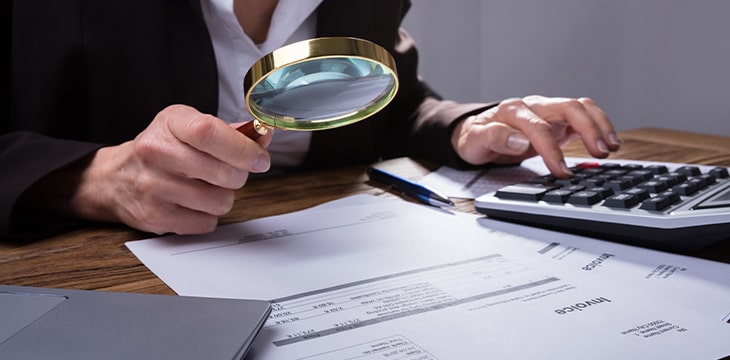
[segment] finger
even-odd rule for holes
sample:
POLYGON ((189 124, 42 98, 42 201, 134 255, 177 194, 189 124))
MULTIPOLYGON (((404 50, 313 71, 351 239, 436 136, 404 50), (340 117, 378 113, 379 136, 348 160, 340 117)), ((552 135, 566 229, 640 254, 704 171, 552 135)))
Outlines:
POLYGON ((194 179, 184 179, 180 178, 170 182, 157 190, 157 201, 173 203, 181 207, 216 216, 221 216, 227 214, 232 208, 234 203, 235 197, 234 191, 211 185, 202 181, 194 179))
POLYGON ((483 126, 482 134, 478 140, 472 142, 483 145, 485 149, 480 149, 480 154, 475 155, 478 159, 478 163, 484 163, 493 161, 498 158, 505 159, 514 159, 521 155, 525 155, 530 149, 530 142, 527 137, 517 130, 501 122, 489 122, 483 126))
POLYGON ((579 134, 586 148, 593 157, 606 157, 612 151, 617 150, 620 143, 606 114, 589 98, 574 99, 568 98, 547 98, 540 96, 529 96, 524 98, 525 103, 536 113, 551 124, 555 128, 558 123, 565 123, 567 134, 574 133, 579 134))
POLYGON ((585 147, 593 157, 603 158, 609 155, 610 151, 604 139, 603 133, 594 120, 588 113, 583 105, 576 101, 570 101, 562 110, 565 118, 575 132, 579 134, 583 142, 585 147))
POLYGON ((170 229, 162 231, 166 232, 170 232, 183 235, 190 234, 210 233, 216 229, 218 222, 218 217, 203 212, 199 212, 185 208, 178 208, 177 210, 173 210, 168 218, 166 218, 170 223, 162 223, 161 229, 170 229))
POLYGON ((550 124, 536 114, 520 99, 508 99, 501 103, 496 114, 496 120, 518 130, 528 138, 535 151, 542 156, 545 163, 548 168, 554 175, 562 177, 572 175, 564 160, 564 157, 559 145, 553 135, 553 130, 550 124))
POLYGON ((210 233, 216 229, 218 222, 218 217, 213 215, 169 204, 170 206, 162 208, 148 216, 136 221, 124 221, 129 225, 135 228, 160 235, 168 233, 183 234, 195 234, 210 233))
POLYGON ((267 148, 270 144, 273 138, 275 131, 276 130, 272 128, 264 135, 260 137, 256 140, 262 147, 267 148))
POLYGON ((134 201, 145 207, 153 207, 159 204, 170 204, 218 216, 228 213, 234 204, 234 191, 211 185, 203 181, 160 172, 156 173, 144 172, 137 176, 133 189, 129 190, 130 195, 135 197, 134 201))
POLYGON ((520 132, 500 122, 493 122, 488 125, 488 132, 494 133, 488 137, 489 139, 490 148, 495 153, 499 154, 489 161, 501 164, 517 164, 525 159, 536 155, 536 151, 532 147, 528 138, 520 132))
POLYGON ((183 186, 180 182, 167 179, 162 181, 156 176, 154 180, 150 177, 141 176, 135 189, 126 194, 126 198, 117 209, 119 218, 125 223, 135 228, 160 234, 171 232, 183 234, 202 233, 213 231, 217 224, 218 216, 228 212, 232 206, 233 200, 233 192, 229 190, 230 194, 216 194, 208 189, 195 189, 195 186, 183 186))
POLYGON ((604 139, 602 130, 598 125, 596 120, 589 113, 583 103, 576 99, 564 98, 549 98, 537 97, 538 101, 533 102, 534 97, 526 97, 525 100, 532 110, 538 113, 555 128, 559 124, 566 124, 563 126, 568 126, 567 131, 578 133, 581 137, 586 148, 593 157, 606 157, 610 151, 604 139))
POLYGON ((469 117, 455 127, 452 142, 459 153, 460 157, 465 161, 472 164, 482 164, 494 161, 504 154, 518 156, 525 153, 530 147, 529 140, 523 135, 516 130, 503 123, 487 120, 490 116, 490 113, 482 113, 482 114, 469 117))
POLYGON ((619 149, 622 143, 621 139, 619 138, 613 125, 609 118, 603 110, 598 107, 592 99, 585 97, 578 99, 590 116, 594 120, 601 131, 604 140, 611 151, 615 151, 619 149))
POLYGON ((196 110, 188 107, 179 107, 173 114, 176 118, 168 118, 166 123, 171 133, 177 138, 191 146, 237 168, 257 172, 267 171, 270 166, 269 154, 261 145, 237 131, 221 120, 210 115, 200 113, 196 110))
POLYGON ((228 189, 238 189, 247 182, 249 171, 237 168, 210 155, 192 147, 174 137, 171 141, 159 141, 159 137, 151 135, 138 138, 134 147, 135 156, 140 159, 146 167, 160 170, 178 176, 193 179, 199 179, 213 185, 228 189))

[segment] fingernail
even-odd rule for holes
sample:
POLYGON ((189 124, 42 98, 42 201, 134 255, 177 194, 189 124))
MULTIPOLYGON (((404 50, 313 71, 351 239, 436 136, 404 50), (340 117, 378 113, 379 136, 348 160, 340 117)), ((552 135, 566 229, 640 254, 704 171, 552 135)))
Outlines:
POLYGON ((612 145, 616 146, 620 146, 623 142, 620 138, 618 138, 617 134, 613 133, 609 133, 611 134, 608 134, 609 141, 610 141, 612 145))
POLYGON ((530 144, 529 139, 523 135, 518 133, 513 133, 508 137, 507 141, 507 145, 508 149, 520 152, 523 152, 527 150, 530 144))
POLYGON ((270 166, 270 161, 268 156, 262 155, 258 155, 253 165, 253 166, 252 170, 256 172, 265 172, 269 170, 270 166))
POLYGON ((598 141, 597 139, 596 145, 601 152, 605 154, 609 154, 609 150, 605 142, 601 139, 599 139, 598 141))

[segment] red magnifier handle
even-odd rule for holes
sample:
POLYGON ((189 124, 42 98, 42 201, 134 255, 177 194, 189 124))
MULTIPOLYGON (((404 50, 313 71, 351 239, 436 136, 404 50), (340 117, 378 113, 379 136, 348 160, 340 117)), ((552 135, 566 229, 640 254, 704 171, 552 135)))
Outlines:
POLYGON ((251 139, 255 140, 264 135, 268 134, 268 127, 261 124, 256 120, 252 120, 243 124, 235 129, 237 130, 251 139))

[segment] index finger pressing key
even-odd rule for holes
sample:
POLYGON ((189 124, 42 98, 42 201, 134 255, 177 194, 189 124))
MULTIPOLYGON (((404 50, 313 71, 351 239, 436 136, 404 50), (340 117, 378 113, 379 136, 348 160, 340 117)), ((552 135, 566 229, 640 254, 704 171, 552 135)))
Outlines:
POLYGON ((562 177, 573 175, 565 162, 563 154, 559 144, 553 135, 552 127, 549 122, 543 119, 535 113, 520 99, 510 99, 500 104, 497 113, 497 120, 506 124, 522 132, 529 140, 536 152, 543 157, 545 163, 548 168, 554 175, 562 177))

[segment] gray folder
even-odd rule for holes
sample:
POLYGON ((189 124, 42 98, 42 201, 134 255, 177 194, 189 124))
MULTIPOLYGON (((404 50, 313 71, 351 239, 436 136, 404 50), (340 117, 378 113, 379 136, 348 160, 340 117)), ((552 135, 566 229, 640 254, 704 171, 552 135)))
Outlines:
POLYGON ((73 290, 0 285, 0 359, 106 359, 243 359, 271 311, 270 303, 262 300, 223 299, 95 291, 73 290))

